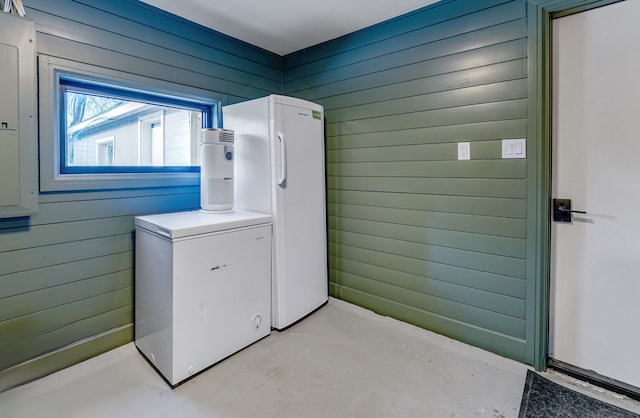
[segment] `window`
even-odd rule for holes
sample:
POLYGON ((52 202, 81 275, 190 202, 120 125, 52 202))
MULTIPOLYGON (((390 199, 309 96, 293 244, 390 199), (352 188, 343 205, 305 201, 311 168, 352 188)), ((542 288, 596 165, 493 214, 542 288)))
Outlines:
POLYGON ((170 167, 174 171, 198 171, 198 153, 192 151, 200 146, 200 131, 204 123, 210 119, 211 106, 158 96, 145 92, 127 90, 79 81, 74 78, 61 77, 59 83, 61 91, 60 96, 63 120, 61 124, 61 164, 60 173, 67 174, 130 172, 161 172, 170 167), (109 146, 101 140, 106 136, 112 138, 109 146), (95 158, 96 154, 101 155, 108 150, 108 158, 95 158))
POLYGON ((40 58, 41 190, 76 190, 111 189, 176 185, 195 185, 199 181, 200 159, 200 129, 214 126, 217 121, 218 100, 209 92, 188 87, 48 57, 40 58))

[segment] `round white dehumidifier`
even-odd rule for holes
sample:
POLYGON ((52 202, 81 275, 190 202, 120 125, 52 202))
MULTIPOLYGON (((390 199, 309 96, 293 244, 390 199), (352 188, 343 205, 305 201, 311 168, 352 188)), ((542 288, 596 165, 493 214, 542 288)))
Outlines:
POLYGON ((202 130, 201 135, 202 152, 201 167, 201 211, 215 213, 233 212, 234 192, 234 185, 233 181, 234 169, 234 131, 229 129, 211 128, 202 130))

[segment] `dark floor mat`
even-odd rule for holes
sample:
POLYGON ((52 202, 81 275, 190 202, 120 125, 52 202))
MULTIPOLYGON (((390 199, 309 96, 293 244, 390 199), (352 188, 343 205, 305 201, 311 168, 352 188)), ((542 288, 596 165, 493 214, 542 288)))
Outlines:
POLYGON ((531 371, 528 371, 523 392, 520 409, 519 418, 553 418, 558 417, 569 418, 573 417, 588 418, 638 418, 640 415, 606 403, 557 384, 531 371))

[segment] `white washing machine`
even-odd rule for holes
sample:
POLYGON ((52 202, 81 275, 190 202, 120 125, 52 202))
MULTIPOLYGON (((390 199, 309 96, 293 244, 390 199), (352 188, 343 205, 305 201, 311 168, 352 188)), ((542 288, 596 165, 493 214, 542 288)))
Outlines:
POLYGON ((271 216, 260 213, 238 210, 232 213, 217 214, 195 211, 136 217, 135 288, 135 343, 139 350, 170 384, 174 386, 269 334, 271 305, 271 216))

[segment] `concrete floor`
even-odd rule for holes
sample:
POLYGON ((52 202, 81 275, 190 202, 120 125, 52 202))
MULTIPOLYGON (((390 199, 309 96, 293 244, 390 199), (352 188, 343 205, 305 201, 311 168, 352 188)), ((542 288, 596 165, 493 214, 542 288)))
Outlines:
MULTIPOLYGON (((517 417, 527 366, 337 300, 331 299, 327 306, 295 326, 283 332, 277 332, 231 357, 173 390, 160 377, 139 354, 132 343, 31 383, 0 394, 0 418, 53 417, 193 417, 240 418, 269 417, 367 417, 517 417)), ((640 409, 639 404, 598 392, 600 398, 611 398, 623 407, 640 409)), ((554 375, 556 381, 565 377, 554 375)))

